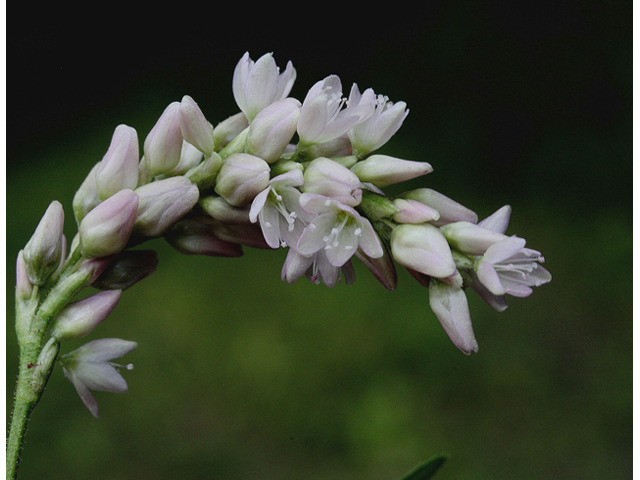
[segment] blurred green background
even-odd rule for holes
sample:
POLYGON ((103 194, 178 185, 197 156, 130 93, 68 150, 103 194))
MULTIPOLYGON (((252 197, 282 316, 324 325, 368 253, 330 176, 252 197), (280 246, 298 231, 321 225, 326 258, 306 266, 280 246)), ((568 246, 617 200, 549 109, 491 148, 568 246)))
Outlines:
POLYGON ((114 336, 139 342, 139 349, 122 359, 135 364, 135 370, 124 373, 131 391, 124 395, 96 392, 102 418, 94 420, 57 367, 29 428, 21 473, 23 479, 395 480, 434 454, 449 456, 437 479, 629 479, 632 471, 632 33, 631 2, 424 2, 420 11, 398 5, 379 10, 310 6, 311 13, 237 6, 202 13, 202 5, 174 4, 175 12, 151 10, 138 14, 113 5, 94 17, 56 5, 22 15, 13 15, 8 35, 7 196, 7 409, 9 413, 17 365, 12 302, 15 258, 53 198, 65 205, 67 237, 76 233, 70 207, 73 194, 93 164, 103 157, 116 124, 134 125, 142 141, 166 105, 189 93, 214 124, 237 112, 230 89, 234 64, 247 49, 254 59, 271 51, 282 68, 291 59, 299 74, 292 95, 302 99, 313 82, 338 73, 347 92, 352 83, 407 102, 411 111, 403 127, 381 153, 432 163, 435 172, 405 187, 430 186, 474 209, 482 218, 507 203, 514 209, 509 233, 527 238, 529 247, 541 250, 555 279, 526 299, 510 299, 510 307, 499 315, 474 296, 469 296, 480 352, 467 358, 453 346, 429 309, 427 291, 401 270, 397 291, 388 293, 358 264, 356 284, 328 289, 302 279, 290 286, 279 279, 285 251, 246 251, 241 259, 183 257, 158 240, 148 245, 159 252, 158 272, 126 292, 112 316, 86 339, 63 346, 64 353, 91 339, 114 336))

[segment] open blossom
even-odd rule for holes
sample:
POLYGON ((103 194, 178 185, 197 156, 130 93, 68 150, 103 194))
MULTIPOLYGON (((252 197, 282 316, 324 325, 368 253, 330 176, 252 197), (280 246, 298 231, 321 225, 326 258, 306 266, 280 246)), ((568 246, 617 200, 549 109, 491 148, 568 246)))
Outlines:
MULTIPOLYGON (((361 95, 353 95, 347 100, 342 95, 342 85, 338 76, 331 75, 313 85, 307 94, 301 108, 298 124, 298 132, 302 146, 325 142, 344 135, 350 128, 368 118, 373 113, 375 102, 375 95, 372 89, 368 89, 361 95)), ((355 84, 352 91, 357 90, 355 84)))
POLYGON ((267 53, 254 62, 247 51, 236 66, 233 76, 233 94, 237 104, 250 123, 260 111, 272 103, 285 98, 291 90, 296 77, 296 72, 289 60, 284 72, 280 73, 275 61, 271 53, 267 53))
POLYGON ((282 245, 296 245, 301 234, 308 221, 304 221, 308 216, 301 207, 299 200, 302 193, 295 187, 300 186, 304 183, 302 171, 296 169, 275 177, 269 181, 268 187, 256 196, 252 203, 249 215, 251 222, 259 221, 266 243, 273 248, 277 248, 282 245))
MULTIPOLYGON (((386 143, 397 131, 401 126, 409 111, 405 102, 394 103, 389 101, 387 96, 379 95, 375 99, 375 108, 373 114, 367 119, 359 123, 350 129, 348 133, 353 147, 353 152, 358 158, 362 158, 368 154, 378 149, 386 143)), ((356 87, 352 92, 350 100, 359 98, 360 94, 356 87)))
POLYGON ((340 274, 344 278, 345 284, 349 285, 355 282, 355 271, 350 260, 340 267, 335 266, 330 263, 325 250, 322 249, 315 253, 309 256, 305 256, 299 253, 294 249, 290 249, 284 263, 281 274, 282 280, 290 283, 294 282, 303 275, 307 276, 311 281, 317 284, 322 283, 331 288, 340 280, 340 274))
POLYGON ((132 364, 122 366, 109 361, 121 357, 137 348, 137 342, 123 340, 115 338, 106 338, 92 341, 60 358, 65 376, 69 379, 76 389, 81 399, 94 417, 98 418, 98 409, 97 402, 89 390, 123 393, 128 391, 127 383, 116 368, 125 368, 129 370, 133 368, 132 364))
POLYGON ((526 240, 513 236, 491 245, 477 263, 476 272, 478 280, 494 295, 498 296, 507 294, 518 297, 526 297, 532 293, 531 286, 539 286, 550 281, 551 277, 550 273, 538 263, 544 261, 539 252, 525 247, 526 240))
POLYGON ((303 193, 300 198, 300 204, 307 212, 315 216, 311 222, 305 229, 298 242, 296 249, 300 254, 308 256, 324 249, 330 264, 337 267, 343 266, 360 247, 366 255, 372 258, 380 258, 384 252, 378 237, 369 221, 352 208, 330 198, 317 194, 303 193))

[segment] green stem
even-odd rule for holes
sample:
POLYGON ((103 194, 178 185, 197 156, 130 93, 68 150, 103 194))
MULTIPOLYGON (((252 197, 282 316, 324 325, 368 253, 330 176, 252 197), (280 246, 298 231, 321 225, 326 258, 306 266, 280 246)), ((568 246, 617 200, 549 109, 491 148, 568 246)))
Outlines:
POLYGON ((44 390, 51 373, 59 347, 57 341, 51 341, 42 349, 36 344, 32 343, 21 349, 20 354, 19 372, 15 395, 9 435, 7 441, 6 479, 16 479, 28 423, 33 409, 38 402, 44 390))
POLYGON ((7 479, 16 479, 27 428, 31 413, 41 397, 52 371, 59 349, 59 343, 52 336, 45 345, 51 320, 70 302, 77 292, 85 286, 91 275, 90 270, 74 269, 82 258, 78 257, 69 262, 51 289, 46 292, 39 292, 35 288, 31 299, 16 298, 16 330, 20 352, 19 357, 19 370, 9 433, 7 440, 7 452, 6 463, 7 479))

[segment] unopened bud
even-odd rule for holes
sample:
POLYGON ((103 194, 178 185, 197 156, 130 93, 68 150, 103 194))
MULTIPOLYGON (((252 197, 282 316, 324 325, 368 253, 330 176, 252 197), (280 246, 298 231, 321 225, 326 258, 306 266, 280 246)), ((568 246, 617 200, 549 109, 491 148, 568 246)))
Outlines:
POLYGON ((24 260, 26 264, 26 269, 29 279, 33 285, 43 285, 46 281, 59 267, 62 255, 63 245, 62 241, 64 222, 64 213, 62 205, 57 201, 53 201, 49 206, 39 223, 33 235, 24 248, 23 253, 24 260))
POLYGON ((102 290, 125 290, 148 276, 156 270, 158 262, 157 253, 151 250, 126 250, 118 254, 108 265, 96 280, 92 284, 93 287, 102 290))
POLYGON ((319 158, 312 161, 306 168, 304 172, 304 184, 303 188, 304 192, 319 194, 333 199, 345 205, 353 207, 359 205, 362 199, 361 183, 357 176, 347 168, 327 158, 319 158))
POLYGON ((96 173, 100 166, 100 162, 97 162, 89 173, 77 191, 74 196, 72 205, 75 218, 78 225, 79 225, 85 215, 98 205, 100 201, 98 194, 96 179, 96 173))
POLYGON ((212 195, 200 199, 198 203, 199 207, 208 215, 214 219, 224 223, 239 223, 250 224, 250 207, 235 207, 227 203, 224 198, 212 195))
POLYGON ((180 125, 183 138, 189 143, 193 145, 208 156, 214 151, 214 145, 213 128, 204 115, 197 103, 189 96, 185 94, 180 104, 180 125))
POLYGON ((184 254, 191 255, 203 255, 221 257, 239 257, 243 255, 242 245, 231 243, 222 240, 216 236, 211 225, 196 219, 186 219, 175 225, 164 237, 169 244, 178 251, 184 254))
POLYGON ((135 225, 136 232, 145 236, 152 237, 161 235, 193 208, 199 197, 198 187, 185 177, 177 176, 156 181, 140 187, 135 191, 139 198, 139 203, 135 225))
MULTIPOLYGON (((199 165, 203 159, 203 153, 190 143, 183 141, 181 151, 180 160, 178 164, 170 173, 171 176, 178 175, 182 175, 189 170, 199 165)), ((141 184, 148 183, 148 181, 141 184)))
POLYGON ((297 124, 300 113, 300 102, 293 98, 287 98, 269 105, 257 114, 250 126, 245 148, 247 153, 260 157, 270 164, 278 160, 296 132, 297 124))
POLYGON ((217 175, 223 163, 220 155, 214 152, 210 156, 200 163, 184 173, 184 176, 197 185, 200 190, 207 190, 214 187, 217 175))
POLYGON ((105 319, 110 314, 117 304, 121 296, 121 290, 108 290, 91 296, 79 301, 73 302, 62 309, 54 321, 51 331, 51 335, 60 341, 64 341, 83 337, 87 335, 105 319))
POLYGON ((448 224, 440 228, 442 233, 453 247, 463 253, 474 255, 483 255, 490 246, 506 238, 504 234, 496 232, 469 222, 463 221, 448 224))
POLYGON ((393 229, 391 236, 391 248, 394 259, 401 265, 429 276, 439 278, 445 278, 455 274, 456 266, 447 241, 438 228, 428 224, 413 225, 409 224, 401 224, 393 229))
POLYGON ((147 168, 152 175, 157 175, 169 172, 179 164, 183 139, 180 124, 180 102, 173 102, 166 108, 157 122, 147 136, 144 143, 144 154, 147 168))
POLYGON ((135 129, 125 125, 119 125, 115 130, 108 150, 99 165, 96 171, 96 182, 99 199, 103 201, 121 189, 135 189, 138 183, 138 172, 139 154, 138 137, 135 129))
POLYGON ((253 200, 255 196, 268 186, 270 171, 269 165, 263 159, 244 153, 238 153, 229 156, 224 162, 221 168, 216 181, 215 191, 227 201, 230 205, 237 206, 242 206, 247 204, 253 200))
POLYGON ((121 251, 126 245, 135 224, 138 205, 138 195, 129 188, 118 192, 103 202, 86 215, 79 226, 80 245, 82 254, 87 257, 104 257, 121 251))
POLYGON ((458 221, 467 221, 473 223, 477 223, 478 219, 477 214, 459 203, 436 191, 428 188, 421 188, 401 194, 401 198, 414 200, 429 206, 433 208, 439 212, 440 217, 437 221, 433 221, 434 225, 439 226, 458 221))
POLYGON ((243 112, 240 112, 219 123, 213 130, 215 151, 220 151, 230 143, 234 138, 248 127, 249 123, 243 112))
POLYGON ((372 155, 366 159, 355 164, 351 169, 358 177, 362 182, 369 182, 379 187, 383 187, 415 178, 429 173, 433 171, 431 165, 425 162, 420 162, 400 159, 384 155, 372 155))
POLYGON ((417 224, 429 222, 439 219, 440 215, 438 211, 431 207, 417 201, 398 198, 393 201, 394 205, 400 210, 392 216, 393 220, 399 223, 406 223, 417 224))
POLYGON ((23 255, 22 249, 18 254, 16 264, 16 295, 19 299, 25 300, 29 299, 32 293, 33 289, 33 285, 28 277, 26 264, 23 255))

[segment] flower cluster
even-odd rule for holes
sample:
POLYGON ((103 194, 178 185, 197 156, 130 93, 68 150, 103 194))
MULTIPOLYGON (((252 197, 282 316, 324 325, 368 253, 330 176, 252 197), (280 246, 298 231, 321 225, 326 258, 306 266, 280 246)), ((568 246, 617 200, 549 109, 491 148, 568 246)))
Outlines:
MULTIPOLYGON (((303 276, 331 287, 341 280, 350 285, 355 279, 354 258, 363 263, 387 290, 395 289, 397 282, 396 265, 404 267, 429 290, 429 304, 453 342, 466 354, 477 350, 465 294, 469 286, 498 311, 505 310, 505 295, 523 297, 551 278, 539 252, 526 248, 523 238, 505 235, 511 211, 507 205, 481 222, 472 210, 431 189, 421 188, 390 197, 382 189, 432 172, 430 164, 377 153, 402 126, 409 112, 407 105, 353 84, 346 96, 340 78, 332 74, 312 85, 302 101, 290 96, 297 74, 290 61, 282 73, 272 55, 267 53, 254 62, 247 53, 241 58, 233 73, 232 90, 240 112, 213 126, 193 98, 186 96, 168 106, 140 145, 136 129, 119 124, 104 157, 90 171, 73 199, 73 211, 79 230, 68 251, 62 230, 64 214, 59 202, 53 202, 18 259, 17 296, 26 301, 40 288, 47 289, 82 273, 81 286, 92 285, 104 291, 59 310, 50 327, 54 343, 87 335, 113 310, 122 291, 154 271, 157 261, 153 251, 131 249, 150 239, 161 238, 184 254, 236 257, 242 255, 244 246, 267 249, 288 249, 280 278, 291 283, 303 276)), ((87 389, 126 391, 126 383, 107 361, 133 349, 135 344, 114 339, 89 345, 62 359, 65 371, 94 415, 98 409, 87 389)), ((29 327, 18 325, 19 333, 29 327)))

